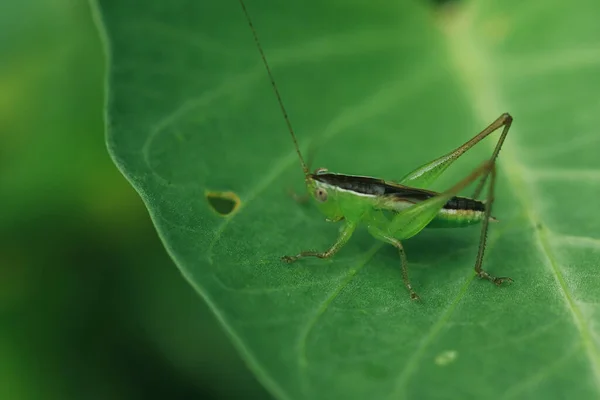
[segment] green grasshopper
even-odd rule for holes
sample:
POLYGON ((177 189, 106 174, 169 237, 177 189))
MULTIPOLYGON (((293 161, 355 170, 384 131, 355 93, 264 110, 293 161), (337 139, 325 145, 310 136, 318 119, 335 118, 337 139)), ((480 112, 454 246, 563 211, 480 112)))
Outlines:
POLYGON ((335 222, 345 221, 336 242, 324 252, 303 251, 296 255, 282 257, 283 262, 292 263, 304 257, 330 258, 346 244, 359 225, 365 225, 372 236, 394 246, 399 252, 404 284, 413 300, 419 299, 408 278, 407 259, 401 241, 417 234, 426 227, 462 227, 482 223, 478 252, 474 269, 477 277, 491 281, 499 286, 504 282, 513 282, 510 277, 494 277, 482 269, 482 265, 489 223, 496 220, 491 216, 496 176, 495 162, 512 123, 512 117, 506 112, 470 140, 448 153, 419 167, 406 175, 397 183, 369 177, 333 173, 322 167, 311 174, 299 149, 296 137, 257 34, 243 0, 239 0, 249 25, 292 139, 302 167, 308 192, 328 221, 335 222), (430 185, 457 159, 476 144, 499 128, 503 128, 491 158, 447 191, 440 193, 424 189, 430 185), (471 198, 457 196, 460 191, 479 178, 474 194, 471 198), (477 200, 489 176, 491 177, 485 202, 477 200))

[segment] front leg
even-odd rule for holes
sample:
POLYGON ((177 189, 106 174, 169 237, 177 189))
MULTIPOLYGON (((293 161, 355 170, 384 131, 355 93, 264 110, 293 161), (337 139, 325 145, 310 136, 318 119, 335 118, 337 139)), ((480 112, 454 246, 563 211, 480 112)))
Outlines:
POLYGON ((308 251, 304 251, 294 256, 283 256, 282 260, 288 263, 294 262, 301 258, 305 257, 309 257, 328 258, 332 256, 336 253, 345 245, 352 235, 357 225, 348 221, 347 220, 338 238, 334 244, 327 250, 323 252, 308 251))

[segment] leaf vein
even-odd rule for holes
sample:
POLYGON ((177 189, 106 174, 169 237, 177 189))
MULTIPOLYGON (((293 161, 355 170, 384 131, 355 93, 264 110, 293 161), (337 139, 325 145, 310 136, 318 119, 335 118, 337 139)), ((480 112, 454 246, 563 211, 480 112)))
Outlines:
MULTIPOLYGON (((472 3, 469 7, 463 10, 446 28, 448 49, 454 63, 457 74, 465 85, 465 89, 475 108, 475 112, 483 121, 505 109, 499 93, 498 74, 494 73, 493 64, 490 60, 490 55, 485 52, 485 47, 477 42, 478 37, 472 30, 480 3, 472 3)), ((600 351, 594 343, 590 326, 584 317, 573 296, 569 289, 558 262, 552 250, 548 231, 542 223, 538 229, 537 224, 541 221, 541 216, 537 215, 532 198, 539 198, 535 192, 532 177, 528 175, 528 168, 519 161, 514 138, 504 144, 502 152, 503 156, 502 168, 506 173, 517 197, 521 204, 533 230, 538 249, 544 259, 547 266, 553 274, 566 306, 572 317, 588 356, 593 370, 597 387, 600 388, 600 351)))

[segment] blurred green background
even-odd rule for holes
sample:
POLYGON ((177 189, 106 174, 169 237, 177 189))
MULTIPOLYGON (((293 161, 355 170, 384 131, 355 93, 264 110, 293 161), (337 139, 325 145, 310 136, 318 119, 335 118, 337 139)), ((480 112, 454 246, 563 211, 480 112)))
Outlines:
POLYGON ((103 127, 103 52, 86 0, 0 1, 0 182, 2 205, 0 213, 0 399, 36 399, 239 398, 269 398, 240 359, 203 301, 182 278, 162 247, 141 200, 117 170, 106 152, 103 127))

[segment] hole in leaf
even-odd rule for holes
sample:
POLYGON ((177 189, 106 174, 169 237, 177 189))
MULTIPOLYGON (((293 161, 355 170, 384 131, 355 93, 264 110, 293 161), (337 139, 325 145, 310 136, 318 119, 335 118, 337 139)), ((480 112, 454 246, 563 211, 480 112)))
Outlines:
POLYGON ((208 202, 212 209, 220 215, 225 216, 229 215, 233 213, 240 207, 241 201, 235 193, 231 192, 207 192, 206 195, 208 202))

